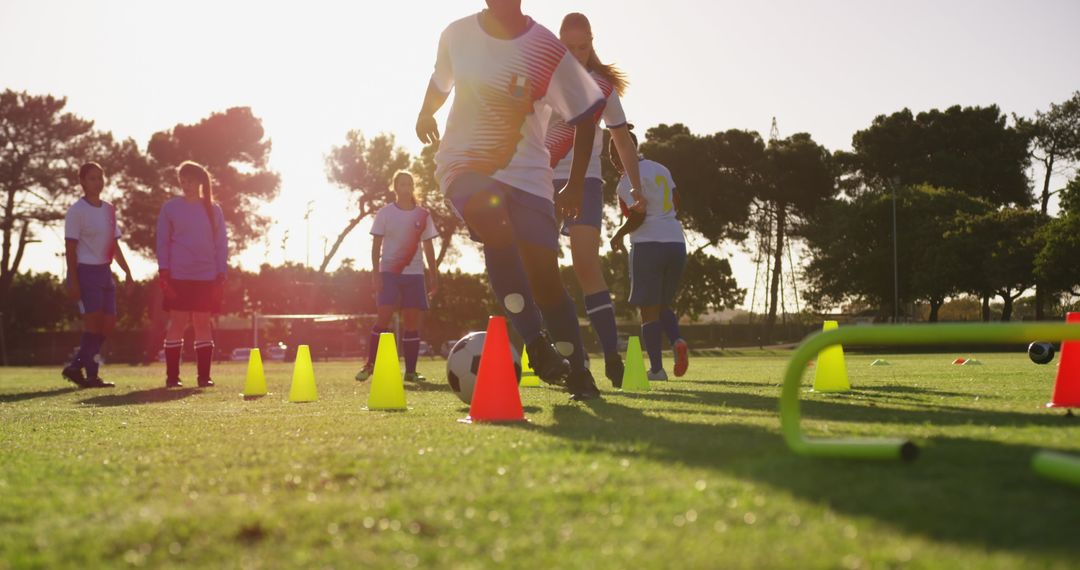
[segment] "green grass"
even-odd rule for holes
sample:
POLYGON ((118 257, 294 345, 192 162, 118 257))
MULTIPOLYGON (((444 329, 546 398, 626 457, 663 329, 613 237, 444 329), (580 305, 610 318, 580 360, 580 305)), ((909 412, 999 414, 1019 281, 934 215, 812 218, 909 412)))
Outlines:
POLYGON ((950 366, 953 355, 889 355, 890 367, 868 367, 876 355, 847 356, 854 392, 833 396, 805 394, 803 408, 809 433, 913 436, 924 448, 913 464, 817 460, 797 457, 786 449, 779 435, 777 402, 783 354, 696 359, 688 376, 637 396, 606 391, 603 403, 570 404, 563 392, 546 388, 523 389, 528 425, 461 425, 467 410, 442 383, 442 361, 421 363, 432 383, 410 388, 408 413, 364 412, 368 386, 352 381, 355 364, 315 363, 320 401, 307 404, 286 403, 291 367, 267 363, 270 397, 242 401, 243 364, 218 365, 215 390, 161 390, 162 368, 111 366, 104 370, 117 389, 76 391, 64 385, 56 369, 0 368, 0 567, 320 567, 745 568, 1074 568, 1080 555, 1080 490, 1039 479, 1028 467, 1032 452, 1043 447, 1080 452, 1080 419, 1042 408, 1052 390, 1054 366, 1033 366, 1023 354, 979 355, 984 367, 950 366))

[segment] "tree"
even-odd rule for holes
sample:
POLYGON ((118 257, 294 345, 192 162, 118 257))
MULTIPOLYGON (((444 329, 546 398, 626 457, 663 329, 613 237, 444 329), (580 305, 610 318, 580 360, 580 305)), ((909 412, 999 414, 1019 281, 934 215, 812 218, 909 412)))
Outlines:
POLYGON ((458 253, 453 244, 453 237, 460 235, 468 235, 464 224, 453 211, 439 187, 435 174, 435 164, 434 157, 438 149, 438 142, 424 147, 420 155, 413 160, 411 170, 415 177, 416 185, 421 197, 421 201, 431 214, 432 220, 439 237, 439 246, 436 252, 436 269, 442 265, 447 259, 451 259, 458 253))
POLYGON ((240 251, 263 236, 271 220, 257 213, 259 208, 278 194, 281 177, 267 167, 272 142, 266 138, 261 120, 247 107, 235 107, 220 113, 215 113, 193 125, 178 124, 170 130, 153 133, 147 147, 146 156, 128 155, 124 171, 124 190, 117 201, 125 234, 125 244, 148 257, 153 257, 156 243, 156 220, 162 205, 176 194, 177 185, 175 168, 186 159, 205 165, 214 179, 214 198, 220 204, 228 227, 231 249, 240 251))
POLYGON ((0 223, 0 300, 0 311, 9 303, 9 291, 15 276, 19 272, 27 245, 36 241, 34 232, 62 220, 70 204, 79 194, 77 169, 84 161, 100 161, 108 171, 122 153, 134 151, 134 142, 115 143, 111 134, 95 130, 93 122, 64 111, 67 100, 49 95, 40 96, 6 90, 0 94, 0 197, 3 201, 0 223))
POLYGON ((935 109, 914 115, 906 108, 893 114, 877 116, 870 127, 855 133, 852 140, 853 152, 841 154, 840 163, 846 166, 851 187, 859 190, 886 189, 891 185, 912 186, 922 184, 952 189, 987 200, 992 204, 1025 206, 1031 203, 1032 197, 1025 171, 1028 163, 1027 134, 1006 125, 1006 118, 994 104, 988 107, 951 107, 943 111, 935 109))
POLYGON ((1036 257, 1034 271, 1039 282, 1045 284, 1053 290, 1067 292, 1075 296, 1080 296, 1080 254, 1080 176, 1076 176, 1061 193, 1061 215, 1044 226, 1040 230, 1043 247, 1036 257))
POLYGON ((10 334, 15 331, 24 332, 40 330, 58 330, 73 316, 72 303, 68 298, 63 285, 58 277, 50 273, 28 271, 18 275, 14 278, 8 293, 11 300, 3 310, 3 328, 10 334))
POLYGON ((333 147, 326 157, 326 169, 328 180, 344 189, 358 208, 355 214, 341 231, 320 265, 319 272, 323 274, 345 239, 362 220, 392 201, 390 183, 394 173, 409 166, 410 158, 407 152, 395 145, 394 135, 380 134, 368 141, 359 130, 351 130, 346 135, 346 144, 333 147))

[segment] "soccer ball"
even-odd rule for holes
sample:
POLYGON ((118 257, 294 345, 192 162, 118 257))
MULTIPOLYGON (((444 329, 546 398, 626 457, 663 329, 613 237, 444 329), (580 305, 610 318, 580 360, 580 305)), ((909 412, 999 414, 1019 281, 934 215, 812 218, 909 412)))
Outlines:
MULTIPOLYGON (((479 368, 486 332, 470 332, 453 346, 447 359, 447 378, 454 393, 466 404, 470 404, 474 389, 479 368)), ((521 382, 521 367, 520 356, 514 347, 510 346, 517 382, 521 382)))
POLYGON ((1042 365, 1047 364, 1053 361, 1055 354, 1055 349, 1053 344, 1044 342, 1032 342, 1028 348, 1028 355, 1032 362, 1042 365))

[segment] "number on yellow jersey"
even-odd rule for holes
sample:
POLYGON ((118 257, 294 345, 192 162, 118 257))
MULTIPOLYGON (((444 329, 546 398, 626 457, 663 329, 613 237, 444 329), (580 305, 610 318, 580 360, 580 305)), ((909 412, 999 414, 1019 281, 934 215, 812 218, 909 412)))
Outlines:
POLYGON ((657 174, 654 179, 657 186, 661 186, 663 189, 663 213, 670 212, 673 208, 671 197, 671 193, 670 184, 666 177, 657 174))

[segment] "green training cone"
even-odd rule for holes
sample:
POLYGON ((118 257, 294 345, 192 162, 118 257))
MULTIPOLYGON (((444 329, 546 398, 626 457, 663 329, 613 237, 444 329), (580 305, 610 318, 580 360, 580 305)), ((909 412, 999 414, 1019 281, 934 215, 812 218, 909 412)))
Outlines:
POLYGON ((367 408, 371 410, 407 410, 403 382, 394 334, 385 332, 380 334, 379 339, 378 351, 372 377, 372 381, 367 408))
POLYGON ((537 387, 541 386, 541 382, 535 371, 531 366, 526 347, 523 345, 521 353, 521 380, 519 386, 524 387, 537 387))
POLYGON ((650 390, 649 382, 647 378, 639 336, 632 336, 629 338, 625 365, 625 369, 622 387, 623 392, 644 392, 650 390))
MULTIPOLYGON (((813 386, 814 392, 844 392, 850 389, 842 345, 833 345, 822 350, 818 355, 813 386)), ((834 321, 825 321, 823 327, 824 331, 838 328, 838 323, 834 321)))
POLYGON ((262 360, 259 349, 255 348, 250 351, 245 383, 244 389, 241 395, 246 398, 260 397, 267 395, 267 388, 262 360))

